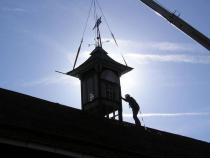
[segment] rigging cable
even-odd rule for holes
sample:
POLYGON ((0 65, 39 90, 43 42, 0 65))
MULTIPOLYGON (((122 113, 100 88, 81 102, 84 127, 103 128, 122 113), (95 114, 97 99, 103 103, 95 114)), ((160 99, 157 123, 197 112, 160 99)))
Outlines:
MULTIPOLYGON (((119 47, 115 37, 111 30, 109 25, 104 14, 102 9, 98 1, 99 0, 95 0, 101 12, 103 17, 104 17, 105 22, 107 26, 114 41, 117 47, 119 47)), ((121 51, 120 54, 126 66, 127 66, 127 63, 121 51)))
POLYGON ((88 17, 87 17, 85 25, 82 36, 80 44, 77 52, 73 67, 73 70, 75 68, 78 57, 80 52, 83 41, 84 36, 87 26, 88 21, 90 17, 91 9, 92 11, 93 2, 96 2, 93 0, 91 2, 90 8, 88 13, 88 17))
MULTIPOLYGON (((95 23, 97 20, 96 7, 95 0, 93 0, 93 16, 95 23)), ((97 37, 97 33, 96 28, 94 32, 95 36, 94 38, 95 44, 96 46, 97 44, 97 39, 96 41, 97 37)), ((94 27, 95 27, 95 26, 94 25, 94 27)), ((93 29, 94 31, 94 28, 93 29)))

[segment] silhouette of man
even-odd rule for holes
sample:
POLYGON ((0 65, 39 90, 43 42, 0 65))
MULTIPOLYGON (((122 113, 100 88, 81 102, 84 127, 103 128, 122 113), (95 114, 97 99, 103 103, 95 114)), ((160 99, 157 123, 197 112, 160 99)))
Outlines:
POLYGON ((135 99, 128 94, 126 94, 124 99, 122 96, 122 98, 123 100, 129 103, 129 107, 132 109, 133 115, 133 119, 135 120, 135 124, 137 125, 141 125, 140 121, 137 116, 138 113, 140 108, 138 104, 135 99))

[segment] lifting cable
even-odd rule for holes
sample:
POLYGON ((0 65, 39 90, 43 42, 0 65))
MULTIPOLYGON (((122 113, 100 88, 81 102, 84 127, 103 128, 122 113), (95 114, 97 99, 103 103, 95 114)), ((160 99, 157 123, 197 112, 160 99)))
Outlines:
MULTIPOLYGON (((115 37, 111 30, 109 25, 104 14, 102 9, 98 1, 99 0, 95 0, 97 5, 98 5, 99 8, 101 12, 103 17, 104 17, 105 22, 107 26, 114 41, 117 47, 119 47, 115 37)), ((120 53, 121 57, 122 57, 124 62, 127 68, 127 63, 121 51, 120 53)))
POLYGON ((93 0, 91 2, 90 8, 88 13, 88 17, 87 17, 85 25, 82 36, 80 44, 78 49, 74 63, 73 70, 75 68, 78 57, 80 52, 83 41, 84 36, 87 26, 88 21, 90 17, 91 9, 92 11, 93 1, 95 4, 95 1, 93 0))
MULTIPOLYGON (((82 45, 84 36, 87 26, 90 16, 92 8, 93 6, 94 8, 94 18, 98 19, 97 18, 96 11, 96 4, 100 10, 103 17, 107 26, 114 41, 117 47, 119 47, 115 37, 111 30, 109 25, 104 14, 102 9, 98 1, 99 0, 92 0, 91 3, 90 8, 88 14, 88 16, 86 20, 84 29, 82 35, 82 36, 79 47, 77 51, 76 57, 74 63, 73 68, 74 70, 77 62, 77 61, 82 45)), ((126 66, 127 66, 127 63, 121 51, 120 54, 126 66)))

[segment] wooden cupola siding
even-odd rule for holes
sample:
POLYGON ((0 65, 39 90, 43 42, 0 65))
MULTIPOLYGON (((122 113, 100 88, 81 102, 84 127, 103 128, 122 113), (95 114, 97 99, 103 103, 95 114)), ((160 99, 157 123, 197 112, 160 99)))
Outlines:
POLYGON ((86 61, 76 68, 66 74, 71 76, 79 78, 81 82, 81 92, 82 110, 98 116, 105 117, 109 117, 111 113, 113 119, 117 118, 122 122, 122 108, 121 93, 120 76, 132 70, 132 68, 119 63, 114 60, 107 55, 108 53, 101 47, 97 47, 89 54, 91 55, 86 61))

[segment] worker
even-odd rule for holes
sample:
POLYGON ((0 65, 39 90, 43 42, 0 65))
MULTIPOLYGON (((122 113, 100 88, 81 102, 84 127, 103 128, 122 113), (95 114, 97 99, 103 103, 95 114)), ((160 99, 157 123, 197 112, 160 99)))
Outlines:
POLYGON ((139 112, 140 108, 138 104, 135 99, 128 94, 127 95, 126 93, 125 98, 121 97, 123 100, 129 103, 129 106, 132 110, 133 114, 133 118, 135 122, 136 125, 141 125, 140 121, 137 116, 138 112, 139 112))

